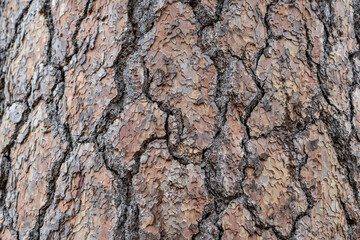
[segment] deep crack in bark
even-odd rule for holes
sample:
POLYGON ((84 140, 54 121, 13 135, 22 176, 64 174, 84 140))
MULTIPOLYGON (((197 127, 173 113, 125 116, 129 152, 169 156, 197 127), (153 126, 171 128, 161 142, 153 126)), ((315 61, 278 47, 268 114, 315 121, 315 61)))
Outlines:
MULTIPOLYGON (((318 95, 313 97, 315 108, 308 116, 295 121, 287 120, 279 126, 273 127, 269 132, 261 133, 257 136, 251 136, 251 128, 248 123, 254 110, 261 104, 266 93, 263 80, 259 78, 257 70, 260 59, 270 46, 270 41, 284 38, 275 34, 270 23, 274 9, 282 0, 271 1, 266 7, 266 13, 261 20, 265 27, 266 33, 265 43, 256 50, 253 61, 248 61, 244 56, 236 55, 232 50, 224 51, 216 47, 208 49, 202 41, 205 29, 214 27, 222 18, 225 0, 218 0, 213 13, 207 11, 201 1, 182 0, 191 7, 196 20, 198 44, 202 52, 211 59, 217 74, 213 100, 217 109, 216 123, 213 127, 214 133, 210 146, 203 149, 199 165, 205 173, 204 180, 207 191, 213 200, 206 205, 201 218, 194 227, 192 239, 201 239, 203 224, 210 222, 217 228, 216 237, 221 240, 225 232, 219 220, 232 201, 243 199, 246 210, 249 211, 256 228, 261 231, 269 230, 279 239, 294 239, 299 223, 303 217, 309 216, 315 204, 315 199, 311 190, 304 181, 301 172, 308 160, 306 150, 297 149, 294 144, 295 138, 306 132, 316 121, 321 120, 325 125, 339 163, 343 169, 357 204, 357 212, 360 207, 360 198, 356 178, 358 172, 357 157, 352 153, 351 144, 352 138, 360 142, 355 123, 356 111, 357 107, 354 102, 354 92, 359 85, 359 74, 357 70, 356 61, 360 56, 358 48, 348 56, 353 77, 348 93, 349 113, 339 109, 324 85, 331 76, 326 72, 332 41, 337 41, 331 30, 335 28, 332 10, 332 1, 322 0, 317 3, 318 17, 324 27, 323 46, 324 56, 319 63, 314 61, 311 54, 313 47, 308 26, 304 24, 306 45, 306 63, 316 75, 319 88, 318 95), (247 178, 245 169, 252 167, 249 158, 252 152, 248 145, 250 141, 270 137, 281 138, 289 153, 293 177, 299 184, 306 197, 306 210, 292 215, 291 229, 289 234, 285 235, 275 226, 262 219, 254 203, 244 190, 244 183, 247 178), (229 94, 230 84, 226 75, 231 59, 241 62, 247 73, 255 84, 257 92, 243 112, 237 111, 241 125, 244 129, 244 136, 241 146, 245 153, 239 168, 242 175, 239 188, 232 196, 225 193, 223 184, 218 180, 219 168, 211 155, 221 151, 220 147, 226 140, 224 128, 228 120, 227 116, 233 96, 229 94), (347 132, 346 126, 338 119, 344 115, 351 124, 351 133, 347 132), (332 113, 319 107, 322 103, 316 96, 322 96, 332 113), (296 163, 293 154, 299 154, 303 156, 300 163, 296 163), (315 111, 320 111, 319 119, 315 115, 315 111)), ((107 148, 103 139, 109 128, 123 111, 126 105, 135 101, 128 90, 127 79, 124 72, 131 57, 135 55, 144 36, 154 28, 156 17, 152 11, 152 6, 144 6, 141 0, 129 0, 127 6, 128 16, 125 33, 120 40, 121 46, 113 64, 117 94, 103 111, 92 133, 77 140, 72 139, 71 131, 67 123, 63 123, 60 117, 60 99, 64 99, 65 79, 65 68, 79 54, 80 48, 77 38, 83 22, 91 13, 93 0, 86 0, 83 11, 75 23, 75 30, 70 40, 74 50, 65 58, 65 66, 52 63, 52 48, 55 29, 50 0, 46 0, 42 11, 44 15, 49 33, 49 38, 46 48, 46 66, 52 66, 56 71, 56 79, 49 98, 42 97, 51 121, 52 130, 60 136, 60 142, 66 146, 60 157, 52 165, 47 180, 45 204, 39 209, 35 224, 28 237, 30 239, 39 239, 46 215, 54 201, 61 166, 70 156, 79 143, 95 143, 97 153, 102 157, 107 170, 111 172, 117 187, 117 195, 115 199, 118 216, 116 222, 115 239, 138 239, 140 228, 139 210, 133 180, 140 170, 140 158, 147 150, 150 144, 157 140, 165 140, 171 157, 184 167, 192 163, 192 159, 183 156, 177 152, 176 145, 183 141, 184 117, 180 108, 172 107, 169 102, 156 100, 151 93, 151 86, 153 79, 142 55, 142 67, 144 71, 144 81, 141 94, 148 102, 156 104, 160 110, 167 115, 164 126, 165 136, 159 137, 154 134, 144 140, 131 159, 135 164, 129 169, 116 168, 112 166, 106 154, 107 148), (171 143, 170 116, 177 120, 176 143, 171 143)), ((0 206, 8 229, 19 240, 20 235, 6 205, 7 187, 12 167, 11 152, 15 145, 20 130, 29 120, 29 115, 32 109, 27 102, 32 91, 30 83, 30 90, 24 100, 25 110, 20 121, 16 125, 9 142, 2 150, 0 166, 0 206)), ((32 0, 23 9, 17 18, 14 27, 14 33, 5 49, 0 50, 0 125, 2 121, 4 108, 6 104, 4 94, 6 75, 5 63, 18 36, 23 19, 27 16, 32 0)), ((338 196, 349 229, 348 235, 352 240, 359 224, 348 208, 347 203, 338 196)), ((360 45, 360 5, 358 0, 354 0, 354 30, 358 46, 360 45)), ((288 106, 285 118, 290 119, 288 106)), ((166 233, 160 232, 161 237, 166 238, 166 233)), ((5 3, 1 2, 0 9, 4 8, 5 3)), ((59 221, 66 224, 65 217, 59 221)), ((40 100, 32 104, 36 106, 40 100)), ((291 104, 287 99, 286 104, 291 104)))

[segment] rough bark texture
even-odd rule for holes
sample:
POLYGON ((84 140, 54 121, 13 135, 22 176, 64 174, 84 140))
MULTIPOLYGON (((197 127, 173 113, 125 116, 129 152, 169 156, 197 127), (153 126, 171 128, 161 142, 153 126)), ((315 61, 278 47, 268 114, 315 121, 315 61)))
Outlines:
POLYGON ((267 0, 49 0, 0 0, 0 239, 322 239, 360 239, 360 0, 321 0, 317 1, 267 0))

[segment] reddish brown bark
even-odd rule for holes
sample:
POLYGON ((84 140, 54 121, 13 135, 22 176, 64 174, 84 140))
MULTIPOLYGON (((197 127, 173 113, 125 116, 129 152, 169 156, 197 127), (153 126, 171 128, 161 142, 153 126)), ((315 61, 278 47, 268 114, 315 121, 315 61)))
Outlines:
POLYGON ((82 0, 5 0, 0 2, 0 229, 0 239, 359 239, 360 203, 359 187, 360 181, 360 87, 359 83, 360 3, 356 0, 287 1, 279 0, 217 0, 185 1, 135 0, 118 1, 82 0))

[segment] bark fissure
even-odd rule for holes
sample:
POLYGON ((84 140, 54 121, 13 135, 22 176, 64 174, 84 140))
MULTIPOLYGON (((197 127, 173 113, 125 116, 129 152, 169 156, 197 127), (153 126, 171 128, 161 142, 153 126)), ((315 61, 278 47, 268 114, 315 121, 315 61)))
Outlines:
POLYGON ((25 0, 14 7, 13 0, 0 2, 0 27, 12 27, 7 30, 1 30, 0 73, 0 239, 92 238, 97 239, 232 239, 236 238, 277 239, 358 239, 360 235, 359 151, 360 107, 358 62, 360 58, 360 1, 351 2, 326 0, 304 2, 291 0, 239 1, 224 0, 210 1, 184 0, 180 1, 128 0, 124 2, 89 0, 55 2, 48 0, 25 0))
POLYGON ((46 21, 47 27, 49 31, 49 37, 46 54, 47 63, 45 64, 52 65, 57 71, 56 78, 56 82, 51 90, 51 95, 46 100, 47 108, 50 119, 55 132, 60 135, 60 143, 66 145, 59 159, 52 163, 49 175, 47 176, 46 199, 45 203, 39 210, 34 227, 29 234, 29 239, 40 239, 40 231, 44 223, 45 215, 54 200, 57 186, 57 181, 60 175, 60 170, 63 164, 69 157, 74 148, 74 145, 68 125, 64 124, 60 121, 58 101, 57 99, 61 99, 64 95, 65 78, 65 74, 62 66, 51 63, 52 43, 54 35, 54 27, 53 18, 51 10, 51 1, 45 1, 43 5, 43 11, 46 21))

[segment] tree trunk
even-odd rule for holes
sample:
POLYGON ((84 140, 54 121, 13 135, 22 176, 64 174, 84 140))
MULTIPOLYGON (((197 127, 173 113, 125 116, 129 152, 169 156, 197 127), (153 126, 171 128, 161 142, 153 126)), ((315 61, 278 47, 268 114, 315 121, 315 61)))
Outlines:
POLYGON ((0 239, 241 239, 360 239, 360 50, 360 0, 321 0, 317 1, 263 0, 123 0, 1 0, 0 5, 0 209, 0 239))

